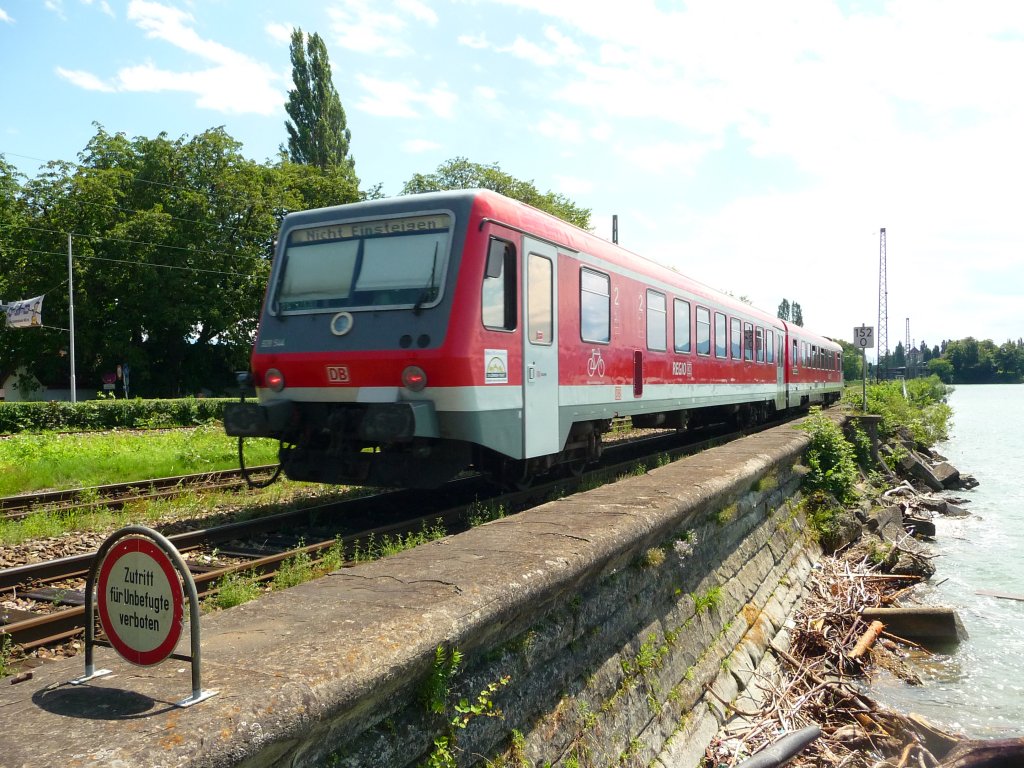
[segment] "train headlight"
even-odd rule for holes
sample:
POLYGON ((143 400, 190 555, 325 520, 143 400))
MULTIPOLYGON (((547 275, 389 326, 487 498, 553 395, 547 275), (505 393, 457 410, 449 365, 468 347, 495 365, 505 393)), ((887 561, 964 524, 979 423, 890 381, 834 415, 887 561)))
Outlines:
POLYGON ((277 369, 272 368, 267 370, 264 379, 265 386, 274 392, 281 392, 285 385, 283 374, 277 369))
POLYGON ((408 366, 403 371, 401 376, 403 385, 412 392, 421 392, 427 386, 427 378, 425 373, 419 366, 408 366))

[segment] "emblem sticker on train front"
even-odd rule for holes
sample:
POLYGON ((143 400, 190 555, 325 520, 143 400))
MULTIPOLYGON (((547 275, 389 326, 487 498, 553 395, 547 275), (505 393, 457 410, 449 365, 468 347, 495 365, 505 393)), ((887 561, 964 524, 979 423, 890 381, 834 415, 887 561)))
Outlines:
POLYGON ((348 366, 338 365, 331 365, 326 366, 327 378, 330 383, 346 383, 350 382, 348 366))

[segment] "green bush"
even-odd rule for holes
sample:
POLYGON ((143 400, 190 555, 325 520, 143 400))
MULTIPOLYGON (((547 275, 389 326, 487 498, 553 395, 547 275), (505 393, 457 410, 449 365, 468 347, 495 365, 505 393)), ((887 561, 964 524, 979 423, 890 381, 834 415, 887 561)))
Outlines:
MULTIPOLYGON (((944 401, 949 388, 936 376, 905 381, 892 381, 875 384, 867 387, 867 412, 882 416, 878 434, 882 440, 892 439, 901 428, 906 428, 917 443, 929 447, 946 439, 952 411, 944 401), (906 388, 906 397, 904 397, 904 384, 906 388)), ((862 410, 862 395, 859 388, 851 388, 846 395, 853 409, 862 410)))
POLYGON ((231 399, 195 398, 168 400, 146 400, 140 399, 118 400, 109 399, 85 401, 73 404, 69 402, 0 402, 0 434, 53 431, 96 431, 112 429, 138 429, 192 426, 222 419, 225 405, 235 401, 231 399))
POLYGON ((856 495, 854 489, 857 477, 857 472, 853 446, 846 440, 840 427, 828 417, 821 413, 820 408, 812 408, 812 413, 800 427, 809 433, 811 441, 805 454, 804 460, 810 471, 803 481, 804 487, 810 491, 823 491, 833 495, 841 504, 853 501, 856 495))

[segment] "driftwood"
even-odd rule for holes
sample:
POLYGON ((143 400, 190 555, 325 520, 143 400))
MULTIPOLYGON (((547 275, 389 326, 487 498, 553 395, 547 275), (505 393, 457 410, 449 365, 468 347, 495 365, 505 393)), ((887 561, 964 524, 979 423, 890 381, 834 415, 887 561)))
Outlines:
MULTIPOLYGON (((807 593, 798 613, 794 616, 788 649, 771 642, 769 650, 779 661, 780 673, 770 677, 756 676, 747 686, 760 692, 756 706, 744 705, 745 712, 730 708, 736 718, 708 748, 704 765, 744 767, 763 765, 751 760, 769 760, 773 752, 765 752, 783 736, 817 726, 822 734, 783 764, 800 768, 935 768, 963 737, 948 733, 916 715, 906 715, 884 708, 865 693, 860 679, 879 659, 898 666, 902 663, 890 640, 880 641, 888 632, 861 619, 864 608, 877 607, 907 584, 906 580, 883 578, 863 560, 824 558, 809 580, 807 593)), ((765 766, 783 765, 766 761, 765 766)))
POLYGON ((1016 768, 1024 764, 1024 738, 1013 738, 996 740, 966 740, 961 742, 946 755, 939 765, 943 768, 1016 768))
POLYGON ((877 639, 883 632, 885 625, 880 621, 871 621, 871 623, 868 628, 860 638, 855 646, 848 654, 848 658, 855 659, 862 657, 872 646, 877 639))
POLYGON ((1004 599, 1019 601, 1024 601, 1024 594, 1007 593, 994 590, 981 589, 983 590, 976 590, 975 594, 983 596, 989 596, 1004 599))

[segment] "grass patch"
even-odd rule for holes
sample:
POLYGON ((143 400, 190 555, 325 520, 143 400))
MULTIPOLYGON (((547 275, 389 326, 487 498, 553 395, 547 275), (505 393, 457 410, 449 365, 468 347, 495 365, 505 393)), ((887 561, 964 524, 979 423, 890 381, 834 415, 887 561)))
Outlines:
POLYGON ((254 600, 262 594, 262 589, 257 577, 252 571, 243 573, 239 572, 231 573, 219 580, 218 592, 206 600, 204 606, 210 609, 225 609, 254 600))
MULTIPOLYGON (((0 442, 0 497, 43 490, 93 486, 163 476, 173 476, 238 467, 237 439, 226 436, 220 423, 211 423, 196 428, 145 432, 65 433, 16 434, 0 442)), ((277 441, 250 439, 245 442, 246 463, 251 466, 276 463, 277 441)))
POLYGON ((227 491, 212 493, 190 492, 174 498, 134 502, 119 510, 111 510, 100 506, 90 509, 79 508, 68 512, 35 512, 20 520, 0 521, 0 546, 12 546, 28 540, 56 537, 66 533, 91 531, 106 532, 131 524, 141 524, 156 527, 167 521, 186 518, 215 524, 217 517, 239 520, 287 511, 309 503, 322 503, 327 500, 348 497, 353 491, 341 488, 323 488, 311 485, 281 481, 266 489, 247 491, 244 498, 246 509, 240 513, 218 512, 218 508, 235 509, 241 497, 235 492, 227 491))

